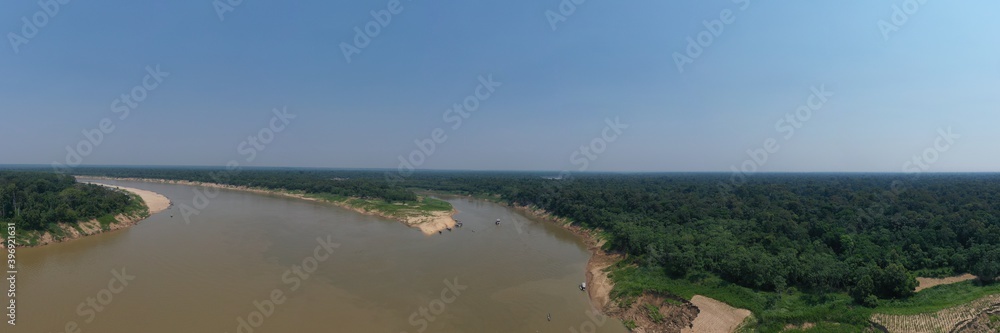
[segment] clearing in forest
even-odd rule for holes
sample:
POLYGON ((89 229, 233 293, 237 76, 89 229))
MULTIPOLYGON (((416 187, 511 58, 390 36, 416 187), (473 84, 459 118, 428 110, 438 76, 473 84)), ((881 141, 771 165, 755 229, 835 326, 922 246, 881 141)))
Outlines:
POLYGON ((726 332, 732 332, 752 313, 748 310, 735 308, 719 301, 699 295, 695 295, 690 301, 699 309, 698 315, 692 323, 692 327, 683 329, 681 333, 703 333, 726 332))
POLYGON ((976 275, 966 274, 962 275, 944 278, 931 278, 917 277, 918 285, 915 290, 915 292, 919 292, 922 290, 926 289, 940 285, 950 284, 964 281, 976 279, 976 275))

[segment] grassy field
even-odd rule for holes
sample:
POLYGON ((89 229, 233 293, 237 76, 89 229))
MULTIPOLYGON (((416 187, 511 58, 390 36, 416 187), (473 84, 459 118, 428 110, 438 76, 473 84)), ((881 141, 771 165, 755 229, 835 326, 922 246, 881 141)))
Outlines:
MULTIPOLYGON (((349 199, 349 197, 338 195, 331 194, 327 193, 310 193, 308 194, 302 194, 306 197, 318 199, 333 202, 343 202, 349 199)), ((293 191, 289 191, 289 193, 297 194, 297 192, 293 191)))
POLYGON ((451 211, 453 208, 451 204, 446 201, 424 196, 418 197, 418 201, 413 201, 392 203, 377 199, 371 199, 353 198, 329 194, 318 194, 313 193, 304 195, 307 197, 345 204, 351 207, 380 212, 392 216, 409 216, 438 211, 451 211))

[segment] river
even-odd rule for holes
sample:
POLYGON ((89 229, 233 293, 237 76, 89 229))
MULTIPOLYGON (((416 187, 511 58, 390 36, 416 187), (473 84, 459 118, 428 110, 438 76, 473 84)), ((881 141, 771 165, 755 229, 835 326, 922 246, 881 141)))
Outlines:
POLYGON ((36 248, 21 248, 18 252, 18 322, 13 332, 242 332, 617 332, 628 332, 619 321, 593 314, 586 294, 577 287, 584 279, 586 263, 590 255, 582 241, 566 230, 493 203, 464 198, 445 198, 460 211, 455 217, 466 226, 429 237, 398 222, 360 214, 328 204, 278 196, 168 184, 100 180, 104 183, 154 191, 168 197, 175 205, 130 228, 36 248), (196 191, 219 191, 189 222, 182 218, 181 203, 191 206, 196 191), (503 221, 499 227, 493 223, 498 217, 503 221))

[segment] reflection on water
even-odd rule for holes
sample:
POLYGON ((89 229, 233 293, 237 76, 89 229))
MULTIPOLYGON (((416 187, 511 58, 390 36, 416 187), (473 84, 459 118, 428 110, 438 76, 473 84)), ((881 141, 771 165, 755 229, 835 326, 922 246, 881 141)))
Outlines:
MULTIPOLYGON (((550 224, 532 220, 496 204, 463 198, 447 198, 460 212, 455 216, 466 225, 431 237, 391 220, 357 214, 334 206, 295 199, 224 190, 186 224, 178 207, 182 203, 191 204, 195 187, 152 183, 105 181, 110 183, 155 191, 169 197, 176 205, 132 228, 38 248, 20 249, 18 326, 12 332, 65 332, 67 323, 76 324, 81 332, 417 332, 570 332, 592 321, 586 294, 578 290, 589 254, 583 244, 568 232, 550 224), (123 288, 115 283, 116 292, 104 292, 117 269, 136 277, 123 288), (504 221, 499 227, 493 223, 498 217, 504 221)), ((620 323, 609 318, 596 332, 627 332, 620 323)))

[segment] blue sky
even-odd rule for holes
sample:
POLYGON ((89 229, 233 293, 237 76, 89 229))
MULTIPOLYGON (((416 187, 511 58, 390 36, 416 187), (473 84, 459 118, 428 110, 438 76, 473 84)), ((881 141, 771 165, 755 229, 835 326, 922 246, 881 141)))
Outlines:
POLYGON ((43 9, 34 1, 5 2, 0 8, 0 30, 6 37, 0 52, 0 164, 46 164, 66 161, 67 146, 74 147, 106 117, 116 126, 81 162, 90 165, 221 165, 236 159, 244 165, 358 168, 394 168, 438 127, 448 136, 418 167, 428 169, 549 170, 581 169, 579 149, 600 140, 608 118, 629 126, 586 164, 586 171, 728 171, 753 159, 746 151, 761 149, 773 137, 779 147, 754 169, 761 171, 902 171, 904 163, 934 147, 940 129, 960 135, 943 150, 940 142, 926 171, 999 171, 1000 120, 1000 25, 991 15, 1000 9, 997 1, 926 1, 885 39, 878 22, 892 23, 894 9, 907 1, 751 1, 745 10, 735 1, 585 1, 552 28, 546 12, 559 13, 561 1, 441 1, 401 0, 401 8, 364 49, 346 62, 340 43, 353 43, 355 30, 373 20, 370 11, 385 10, 389 1, 244 1, 220 18, 211 1, 73 1, 62 5, 30 39, 13 47, 11 34, 24 37, 22 16, 30 20, 43 9), (240 143, 268 126, 274 108, 285 108, 296 117, 248 162, 238 149, 240 143), (112 109, 113 100, 141 85, 150 65, 170 74, 123 120, 112 109), (443 117, 447 109, 474 94, 482 75, 502 83, 456 130, 443 117), (806 103, 814 87, 823 87, 834 94, 786 139, 775 123, 806 103), (700 33, 712 34, 704 24, 728 10, 734 19, 680 72, 675 60, 700 33))

